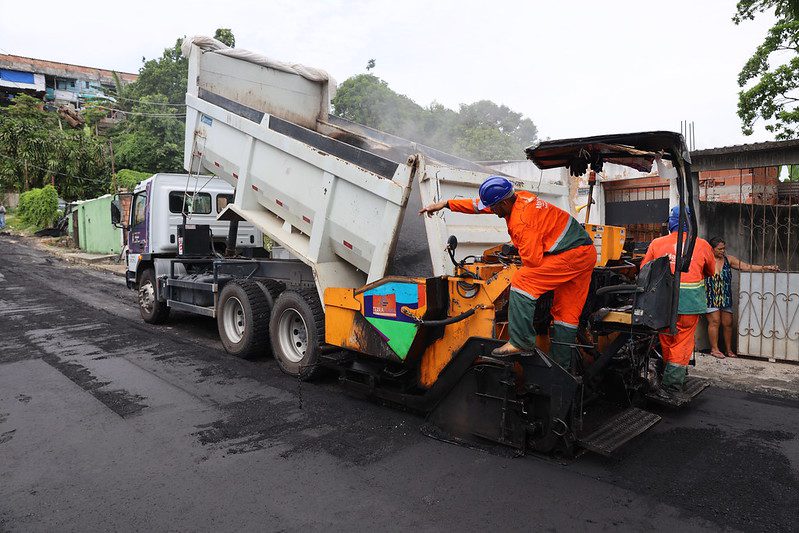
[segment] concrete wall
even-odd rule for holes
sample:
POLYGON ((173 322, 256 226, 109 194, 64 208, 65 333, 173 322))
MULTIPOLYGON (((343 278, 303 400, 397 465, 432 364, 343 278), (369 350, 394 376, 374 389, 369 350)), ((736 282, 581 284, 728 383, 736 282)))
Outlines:
POLYGON ((73 216, 69 217, 69 234, 78 242, 81 249, 91 253, 120 253, 122 248, 122 230, 111 225, 110 214, 110 207, 113 195, 106 195, 101 197, 81 202, 74 207, 77 217, 73 216), (77 218, 77 240, 75 236, 76 229, 73 222, 77 218))

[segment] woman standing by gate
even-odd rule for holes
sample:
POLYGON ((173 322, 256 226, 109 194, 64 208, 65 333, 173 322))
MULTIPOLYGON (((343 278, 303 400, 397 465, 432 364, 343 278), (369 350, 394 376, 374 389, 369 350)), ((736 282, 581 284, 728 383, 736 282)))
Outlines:
POLYGON ((778 265, 751 265, 733 256, 726 254, 726 243, 721 237, 714 237, 709 241, 714 253, 716 265, 715 274, 705 279, 705 283, 707 295, 707 307, 708 335, 711 348, 710 354, 721 359, 725 358, 725 354, 719 349, 719 327, 722 329, 726 351, 726 357, 737 357, 732 348, 732 321, 733 317, 732 300, 732 269, 749 272, 779 272, 778 265))

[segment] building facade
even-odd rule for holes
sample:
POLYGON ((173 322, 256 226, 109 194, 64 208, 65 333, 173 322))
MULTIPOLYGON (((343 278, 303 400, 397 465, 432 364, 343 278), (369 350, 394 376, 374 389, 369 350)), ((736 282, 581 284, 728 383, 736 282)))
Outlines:
POLYGON ((133 82, 138 78, 137 74, 119 72, 103 69, 6 54, 0 54, 0 105, 7 105, 14 95, 22 93, 41 99, 46 103, 55 107, 69 103, 77 109, 81 108, 85 102, 115 92, 115 74, 123 85, 133 82))

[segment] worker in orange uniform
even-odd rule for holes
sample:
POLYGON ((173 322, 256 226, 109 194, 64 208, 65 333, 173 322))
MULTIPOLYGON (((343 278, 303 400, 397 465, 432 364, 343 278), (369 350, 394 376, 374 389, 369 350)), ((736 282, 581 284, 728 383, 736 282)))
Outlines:
MULTIPOLYGON (((668 330, 662 331, 659 336, 665 366, 660 388, 667 393, 680 392, 685 381, 688 365, 695 346, 694 337, 700 314, 706 314, 707 308, 704 278, 715 274, 715 261, 711 245, 705 240, 697 237, 688 272, 681 273, 678 309, 677 332, 674 336, 668 330)), ((669 235, 654 239, 650 244, 643 260, 641 266, 657 258, 666 256, 670 257, 671 271, 675 272, 676 250, 679 222, 679 207, 673 207, 668 220, 669 235)))
POLYGON ((511 181, 499 176, 491 176, 480 186, 478 199, 457 199, 443 200, 423 208, 420 212, 430 215, 444 208, 461 213, 493 213, 506 221, 512 242, 519 252, 523 266, 512 276, 509 303, 509 342, 493 351, 493 355, 504 356, 534 349, 536 336, 533 324, 536 300, 547 291, 554 290, 554 299, 551 311, 554 321, 550 357, 568 370, 571 363, 571 347, 567 344, 574 344, 580 317, 586 298, 597 257, 591 238, 580 224, 566 212, 526 191, 515 191, 511 181))

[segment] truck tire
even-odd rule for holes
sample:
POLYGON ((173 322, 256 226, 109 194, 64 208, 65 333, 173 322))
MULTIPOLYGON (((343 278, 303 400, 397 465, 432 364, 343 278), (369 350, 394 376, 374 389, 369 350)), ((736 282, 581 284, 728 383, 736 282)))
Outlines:
POLYGON ((260 286, 253 281, 245 280, 229 281, 221 290, 217 307, 217 322, 220 338, 226 352, 237 357, 247 358, 259 355, 267 355, 269 350, 269 322, 271 306, 260 286))
POLYGON ((253 280, 261 289, 268 302, 271 310, 274 306, 275 302, 279 296, 285 289, 285 284, 275 280, 262 278, 253 280))
POLYGON ((296 291, 285 291, 278 298, 272 311, 270 322, 270 335, 273 353, 282 371, 303 381, 312 379, 320 371, 319 362, 322 344, 325 338, 324 329, 324 313, 315 288, 296 291))
POLYGON ((170 310, 166 303, 157 299, 156 280, 154 269, 148 268, 143 270, 139 278, 138 289, 138 300, 141 317, 146 323, 157 324, 163 323, 168 319, 170 310))

